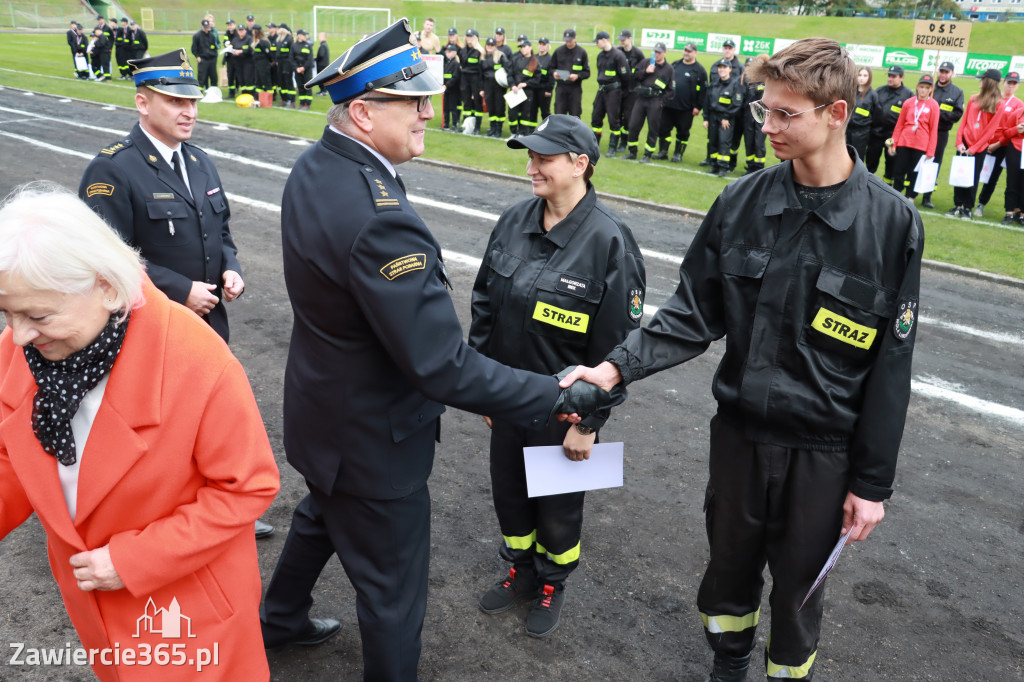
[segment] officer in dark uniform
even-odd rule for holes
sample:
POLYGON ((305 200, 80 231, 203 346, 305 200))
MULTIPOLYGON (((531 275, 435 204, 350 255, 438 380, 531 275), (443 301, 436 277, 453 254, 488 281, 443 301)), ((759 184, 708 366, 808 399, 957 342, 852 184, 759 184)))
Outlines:
POLYGON ((523 36, 518 42, 518 52, 511 58, 511 66, 508 71, 510 92, 515 93, 521 93, 526 99, 514 107, 510 107, 508 111, 511 137, 526 135, 533 131, 529 123, 534 120, 533 103, 527 88, 528 83, 538 69, 538 61, 533 52, 532 42, 523 36))
MULTIPOLYGON (((934 162, 941 167, 950 132, 953 126, 960 121, 964 113, 964 92, 951 81, 956 67, 949 60, 940 64, 936 85, 932 97, 938 102, 940 115, 936 148, 934 162)), ((922 194, 922 208, 935 208, 931 198, 932 192, 922 194)))
POLYGON ((310 110, 312 101, 312 91, 306 87, 306 83, 312 78, 314 63, 314 56, 311 43, 308 39, 307 32, 300 28, 296 33, 296 38, 292 48, 292 60, 294 64, 298 106, 299 110, 310 110))
POLYGON ((270 80, 274 94, 274 100, 280 99, 280 78, 278 60, 278 51, 277 38, 278 28, 276 23, 271 22, 267 24, 267 39, 269 43, 270 69, 270 80))
POLYGON ((637 100, 637 83, 633 78, 633 74, 638 65, 647 59, 642 50, 633 44, 631 31, 623 28, 618 35, 619 45, 618 49, 626 55, 630 75, 629 84, 623 94, 620 110, 619 136, 620 142, 627 139, 628 133, 629 118, 637 100))
POLYGON ((597 137, 599 145, 602 134, 603 121, 607 113, 609 127, 608 157, 614 157, 619 144, 619 122, 621 118, 621 107, 623 91, 632 83, 630 71, 624 52, 613 48, 609 34, 603 30, 596 34, 595 42, 600 50, 596 59, 598 91, 594 100, 591 121, 591 128, 597 137))
POLYGON ((86 52, 88 42, 83 33, 83 29, 82 25, 76 22, 72 21, 71 26, 67 32, 67 41, 72 53, 75 74, 79 79, 88 80, 89 76, 88 63, 86 52), (84 61, 85 69, 80 69, 79 55, 84 61))
POLYGON ((724 58, 715 63, 714 68, 716 77, 708 89, 704 110, 704 126, 707 131, 711 162, 708 172, 716 174, 720 177, 729 177, 730 146, 734 135, 741 135, 742 131, 737 132, 735 124, 736 116, 743 104, 743 88, 738 79, 731 77, 732 64, 724 58))
POLYGON ((582 113, 582 81, 590 77, 589 56, 585 49, 577 43, 575 29, 566 29, 563 34, 564 44, 555 50, 549 67, 557 86, 555 106, 555 113, 566 114, 580 117, 582 113))
MULTIPOLYGON (((762 125, 751 116, 746 114, 743 119, 743 128, 742 133, 746 158, 746 175, 765 168, 766 158, 766 136, 762 129, 762 125)), ((741 80, 744 86, 742 112, 749 112, 750 103, 761 100, 764 90, 764 83, 749 82, 746 67, 741 80)), ((760 55, 755 58, 748 58, 745 65, 747 68, 753 60, 767 61, 769 55, 760 55)))
POLYGON ((204 18, 201 23, 201 29, 193 35, 191 53, 197 60, 197 77, 200 89, 218 85, 217 64, 218 47, 210 22, 204 18))
POLYGON ((868 171, 874 174, 877 170, 880 158, 884 157, 884 180, 891 185, 893 180, 892 169, 892 156, 884 152, 886 141, 890 139, 902 109, 902 104, 915 94, 903 84, 904 72, 902 67, 893 65, 889 68, 887 74, 887 84, 876 89, 876 109, 872 112, 871 129, 865 161, 868 171))
POLYGON ((253 29, 253 54, 255 90, 258 98, 260 93, 273 93, 273 81, 271 81, 271 70, 270 61, 271 57, 269 40, 265 37, 261 25, 256 24, 253 29))
POLYGON ((292 50, 294 42, 287 24, 282 23, 278 26, 276 48, 278 71, 278 83, 282 106, 288 108, 295 108, 296 90, 294 64, 292 50))
POLYGON ((461 68, 459 62, 459 46, 454 43, 447 43, 442 50, 444 56, 443 75, 445 91, 443 95, 442 129, 458 133, 461 120, 461 68))
POLYGON ((704 66, 696 60, 697 48, 695 44, 689 42, 684 48, 683 57, 672 64, 674 88, 673 96, 667 100, 661 114, 661 120, 658 133, 659 141, 659 151, 653 158, 657 160, 666 159, 674 131, 675 147, 671 162, 680 163, 687 146, 694 117, 698 116, 704 105, 705 93, 708 83, 708 76, 704 66))
MULTIPOLYGON (((315 58, 315 62, 316 72, 319 73, 326 69, 331 62, 330 55, 330 49, 327 40, 327 36, 326 32, 321 32, 317 37, 319 41, 315 58)), ((325 87, 321 83, 318 96, 327 96, 325 87)))
POLYGON ((230 96, 234 97, 236 93, 234 85, 237 85, 237 94, 247 94, 255 96, 255 71, 253 55, 253 38, 248 32, 248 27, 244 25, 239 25, 236 30, 235 36, 231 42, 233 54, 230 62, 233 66, 235 80, 232 84, 230 96))
POLYGON ((843 532, 848 543, 865 540, 885 515, 883 503, 890 495, 909 402, 924 235, 920 217, 911 204, 859 164, 845 144, 845 126, 854 102, 856 65, 836 41, 816 38, 797 41, 762 64, 754 62, 750 81, 767 83, 759 115, 782 163, 730 183, 708 213, 682 260, 679 286, 646 327, 633 331, 596 369, 578 368, 561 385, 579 376, 607 388, 640 379, 701 355, 714 340, 725 338, 725 350, 712 387, 719 409, 710 426, 709 478, 704 503, 711 555, 696 599, 708 643, 716 653, 710 682, 745 681, 760 615, 766 563, 772 575, 771 624, 764 655, 768 679, 811 679, 818 650, 825 587, 804 598, 843 532))
MULTIPOLYGON (((594 133, 578 118, 555 114, 539 125, 535 134, 506 142, 510 148, 531 150, 527 175, 541 174, 549 181, 534 187, 535 196, 504 211, 491 234, 473 291, 469 345, 489 357, 510 366, 551 374, 568 365, 598 363, 628 332, 640 326, 645 288, 645 267, 640 250, 629 228, 598 200, 590 179, 601 152, 594 133)), ((608 415, 598 413, 574 426, 556 421, 543 430, 530 431, 500 418, 491 419, 490 466, 494 504, 504 542, 498 554, 513 565, 508 575, 487 591, 478 604, 488 615, 506 611, 523 598, 535 599, 525 623, 528 636, 545 637, 558 627, 567 578, 580 563, 584 492, 529 498, 523 461, 523 447, 561 445, 570 460, 586 459, 608 415)))
MULTIPOLYGON (((550 40, 546 37, 540 37, 538 41, 537 53, 538 67, 528 84, 528 89, 533 103, 532 110, 535 115, 539 113, 539 119, 543 120, 550 116, 550 110, 555 84, 551 65, 552 54, 550 50, 550 40)), ((536 118, 533 118, 531 127, 536 127, 536 118)))
POLYGON ((466 44, 460 51, 461 81, 461 88, 463 100, 463 112, 464 120, 473 117, 472 126, 467 132, 471 134, 478 134, 480 129, 484 112, 480 94, 483 89, 483 69, 482 64, 484 47, 479 44, 479 34, 476 29, 470 28, 465 32, 466 44))
POLYGON ((633 79, 637 84, 637 92, 638 98, 630 115, 627 159, 636 161, 639 136, 645 122, 647 123, 647 135, 644 154, 640 163, 648 163, 656 151, 661 114, 665 101, 674 95, 673 70, 666 60, 666 45, 660 42, 655 45, 650 61, 639 64, 634 71, 633 79))
MULTIPOLYGON (((741 82, 744 67, 736 55, 736 48, 734 40, 728 39, 723 42, 722 49, 722 57, 715 63, 717 64, 724 60, 729 63, 731 68, 730 76, 736 84, 741 82)), ((735 169, 735 157, 742 135, 743 112, 739 111, 733 121, 734 126, 738 131, 730 142, 729 164, 727 170, 735 169)), ((698 165, 703 166, 711 166, 711 172, 715 172, 718 161, 712 157, 713 151, 709 138, 708 149, 708 157, 698 165)), ((711 85, 715 84, 719 78, 718 70, 713 66, 709 75, 711 85)))
POLYGON ((511 59, 505 56, 504 52, 499 50, 494 38, 488 37, 485 43, 484 57, 481 63, 483 90, 483 99, 488 115, 489 131, 485 133, 485 137, 503 137, 503 128, 506 117, 506 103, 504 98, 507 88, 498 81, 499 70, 504 70, 507 85, 507 73, 511 67, 511 59))
POLYGON ((232 49, 237 33, 236 23, 229 18, 226 22, 226 28, 225 33, 222 37, 222 47, 224 49, 222 62, 226 70, 228 93, 229 97, 234 97, 237 91, 238 86, 237 81, 237 71, 232 49))
POLYGON ((589 385, 586 395, 560 394, 555 378, 507 368, 467 347, 450 295, 440 246, 408 202, 395 166, 423 153, 424 127, 434 113, 429 96, 444 90, 410 42, 411 30, 403 18, 391 26, 359 41, 308 84, 324 83, 334 103, 322 138, 296 161, 284 191, 281 217, 285 279, 294 315, 284 388, 284 441, 289 461, 305 478, 310 492, 296 508, 287 540, 265 596, 262 618, 265 646, 324 642, 341 628, 336 620, 310 619, 311 591, 326 562, 336 552, 355 590, 366 680, 416 680, 429 571, 430 500, 427 485, 444 402, 525 425, 543 426, 554 409, 566 413, 561 403, 583 402, 586 414, 610 406, 609 396, 589 385))
POLYGON ((107 81, 111 80, 110 69, 110 32, 102 26, 97 25, 93 30, 93 38, 92 47, 90 55, 91 66, 95 80, 103 81, 107 81))
MULTIPOLYGON (((192 132, 178 124, 183 120, 195 122, 196 102, 202 95, 184 48, 158 56, 128 62, 137 89, 134 101, 141 117, 127 137, 101 150, 83 173, 78 196, 111 225, 129 244, 141 251, 150 280, 173 301, 183 304, 205 320, 227 342, 230 335, 224 302, 236 299, 245 290, 236 249, 229 228, 230 209, 214 164, 202 150, 187 142, 192 132)), ((274 527, 257 520, 256 538, 269 537, 274 527)))
POLYGON ((130 53, 130 46, 128 22, 127 17, 123 17, 120 21, 120 26, 113 28, 114 49, 115 58, 119 73, 119 80, 129 80, 128 69, 128 58, 134 58, 130 53))
POLYGON ((148 36, 140 26, 132 19, 129 23, 128 43, 129 49, 129 59, 141 59, 145 57, 145 54, 148 50, 148 36))

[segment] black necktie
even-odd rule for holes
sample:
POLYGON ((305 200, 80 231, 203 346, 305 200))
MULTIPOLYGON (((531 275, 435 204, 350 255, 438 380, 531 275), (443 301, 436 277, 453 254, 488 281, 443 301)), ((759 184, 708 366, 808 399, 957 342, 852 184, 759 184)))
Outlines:
POLYGON ((185 180, 180 157, 179 152, 175 151, 177 152, 173 152, 172 157, 173 168, 176 174, 188 190, 188 185, 185 180))

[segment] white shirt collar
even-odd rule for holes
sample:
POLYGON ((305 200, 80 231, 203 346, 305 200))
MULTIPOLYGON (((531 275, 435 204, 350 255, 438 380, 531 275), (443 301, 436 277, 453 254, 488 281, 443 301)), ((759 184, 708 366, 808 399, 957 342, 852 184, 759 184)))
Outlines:
POLYGON ((329 125, 330 129, 338 134, 343 136, 357 143, 366 149, 382 162, 382 163, 392 176, 396 178, 397 174, 394 165, 374 149, 352 136, 345 133, 333 125, 329 125))
POLYGON ((172 157, 173 153, 181 150, 181 145, 180 141, 174 148, 169 147, 153 136, 150 132, 146 130, 145 126, 140 123, 140 128, 156 149, 167 164, 173 167, 172 157))

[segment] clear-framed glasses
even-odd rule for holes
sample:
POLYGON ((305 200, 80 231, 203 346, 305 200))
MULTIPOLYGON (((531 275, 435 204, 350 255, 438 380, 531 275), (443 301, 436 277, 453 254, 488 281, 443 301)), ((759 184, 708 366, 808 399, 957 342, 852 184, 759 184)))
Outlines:
POLYGON ((404 97, 364 97, 358 98, 367 101, 380 101, 384 102, 407 101, 416 101, 416 113, 422 113, 430 101, 430 95, 423 95, 418 98, 404 97))
POLYGON ((759 100, 750 103, 749 105, 752 116, 758 124, 763 124, 769 120, 780 132, 789 129, 792 118, 824 107, 834 103, 834 102, 827 103, 802 111, 792 114, 781 109, 769 109, 759 100))

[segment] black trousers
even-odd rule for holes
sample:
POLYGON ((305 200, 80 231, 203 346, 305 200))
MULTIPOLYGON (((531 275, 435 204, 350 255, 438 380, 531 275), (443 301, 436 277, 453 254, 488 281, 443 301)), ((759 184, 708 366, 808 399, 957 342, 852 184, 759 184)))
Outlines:
POLYGON ((924 151, 905 147, 899 147, 895 156, 893 174, 893 189, 913 199, 918 194, 913 189, 918 173, 914 170, 924 154, 924 151))
POLYGON ((986 156, 988 152, 983 152, 974 156, 975 161, 974 172, 974 184, 970 187, 953 187, 954 205, 971 210, 974 208, 977 192, 977 187, 986 156))
POLYGON ((647 123, 647 132, 645 152, 653 154, 657 152, 658 134, 664 101, 659 97, 639 97, 630 115, 628 144, 632 149, 638 145, 639 136, 646 120, 647 123))
POLYGON ((556 423, 541 430, 529 430, 495 419, 491 432, 490 465, 493 501, 504 542, 500 553, 503 558, 513 563, 518 572, 536 575, 541 583, 560 588, 579 562, 584 496, 583 492, 528 498, 523 448, 544 445, 561 445, 569 426, 564 423, 556 423))
POLYGON ((294 103, 296 96, 296 91, 294 65, 290 60, 286 62, 279 62, 279 66, 278 71, 279 75, 279 79, 278 83, 280 90, 279 90, 282 102, 289 102, 294 103))
POLYGON ((1024 207, 1024 172, 1021 168, 1021 160, 1022 152, 1016 149, 1011 142, 1006 148, 1005 158, 1007 169, 1007 177, 1005 193, 1004 209, 1007 213, 1018 212, 1024 207))
POLYGON ((90 60, 94 76, 98 79, 106 77, 110 78, 110 52, 102 51, 94 51, 91 55, 90 60))
POLYGON ((205 89, 210 87, 219 85, 218 78, 216 57, 204 59, 197 64, 197 76, 199 83, 199 87, 205 89))
POLYGON ((764 168, 766 161, 766 134, 762 132, 761 127, 752 117, 748 116, 744 120, 744 129, 743 133, 744 145, 746 156, 746 170, 750 171, 764 168))
POLYGON ((632 112, 639 97, 635 87, 631 90, 624 90, 622 97, 622 101, 620 109, 621 113, 619 128, 619 135, 623 137, 628 137, 628 127, 632 112))
POLYGON ((722 123, 723 119, 713 117, 708 119, 708 143, 709 155, 712 162, 722 166, 727 166, 729 162, 730 149, 734 135, 734 128, 731 124, 728 129, 722 129, 722 123))
POLYGON ((458 127, 461 116, 461 93, 458 86, 454 86, 445 90, 442 103, 443 111, 442 126, 446 128, 454 128, 458 127))
POLYGON ((273 82, 271 79, 271 70, 269 60, 254 60, 254 82, 256 92, 272 92, 273 88, 273 82))
POLYGON ((870 132, 870 128, 868 127, 854 129, 848 126, 846 136, 847 144, 853 146, 858 155, 859 159, 866 164, 866 155, 869 142, 870 132))
POLYGON ((229 90, 229 94, 235 94, 240 86, 239 81, 239 61, 233 56, 225 56, 225 63, 227 78, 227 86, 229 90))
POLYGON ((605 117, 607 116, 609 126, 609 134, 619 135, 619 122, 621 117, 622 87, 613 89, 605 91, 599 90, 594 100, 591 121, 591 127, 597 135, 601 134, 605 117))
POLYGON ((993 170, 989 179, 982 188, 978 199, 978 203, 987 205, 990 201, 998 184, 1000 178, 1002 174, 1002 163, 1006 156, 1007 147, 1000 147, 990 155, 995 157, 995 164, 993 170))
POLYGON ((269 648, 301 635, 308 622, 314 584, 333 553, 338 556, 356 593, 356 608, 362 642, 365 681, 410 682, 416 680, 428 584, 430 536, 430 496, 426 485, 404 498, 385 500, 366 499, 336 492, 329 495, 310 486, 310 493, 296 507, 285 545, 266 592, 261 614, 264 643, 269 648))
POLYGON ((504 124, 505 120, 506 103, 504 99, 504 95, 507 90, 498 85, 495 79, 484 79, 484 96, 488 113, 489 123, 498 124, 504 124))
POLYGON ((120 76, 127 76, 129 72, 128 59, 132 58, 129 47, 119 46, 115 46, 115 57, 120 76))
POLYGON ((710 438, 709 481, 704 498, 710 559, 698 593, 697 603, 711 649, 736 656, 746 655, 753 647, 760 609, 766 564, 774 580, 769 600, 771 611, 771 631, 766 656, 767 672, 770 677, 809 678, 811 671, 808 662, 817 649, 823 608, 824 586, 818 588, 801 610, 797 610, 839 537, 848 482, 848 453, 794 449, 749 441, 740 429, 717 416, 711 420, 710 438))
POLYGON ((461 75, 461 89, 463 100, 463 115, 467 117, 472 116, 482 118, 483 114, 483 106, 481 102, 479 93, 483 89, 482 76, 478 73, 468 73, 464 70, 461 75))
POLYGON ((236 76, 239 92, 248 94, 255 95, 255 67, 253 59, 241 59, 236 65, 236 76))
POLYGON ((889 181, 892 181, 892 167, 893 157, 889 156, 885 151, 885 140, 891 136, 892 131, 882 137, 873 133, 869 137, 865 162, 869 172, 874 173, 877 171, 880 159, 884 159, 884 167, 883 178, 889 181))
POLYGON ((565 114, 580 117, 582 113, 582 86, 579 81, 573 82, 560 81, 557 87, 556 91, 555 114, 565 114))
POLYGON ((692 109, 678 109, 666 107, 662 110, 659 127, 658 134, 664 149, 667 150, 673 134, 677 144, 676 151, 681 153, 688 143, 693 120, 692 109))

